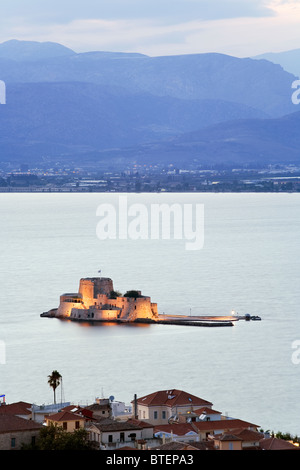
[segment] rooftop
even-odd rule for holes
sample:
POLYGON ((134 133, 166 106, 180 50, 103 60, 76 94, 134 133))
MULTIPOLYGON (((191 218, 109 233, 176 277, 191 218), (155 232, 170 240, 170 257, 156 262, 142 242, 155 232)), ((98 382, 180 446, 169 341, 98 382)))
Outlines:
POLYGON ((157 432, 169 434, 173 433, 174 435, 181 436, 185 435, 190 432, 192 433, 206 432, 213 433, 217 431, 226 433, 233 433, 237 436, 241 429, 252 430, 249 428, 257 428, 258 426, 254 424, 238 419, 227 419, 225 420, 207 421, 187 423, 180 423, 167 424, 155 425, 154 433, 159 433, 157 432))
POLYGON ((168 424, 156 425, 154 431, 156 434, 159 433, 172 434, 178 436, 184 436, 189 433, 193 434, 197 434, 197 432, 192 425, 193 424, 185 423, 177 423, 173 424, 168 424))
POLYGON ((248 429, 252 428, 257 429, 259 426, 255 424, 238 419, 220 419, 222 420, 208 421, 200 421, 202 422, 197 421, 192 424, 200 431, 210 431, 220 430, 231 431, 239 428, 248 429))
POLYGON ((139 405, 154 406, 167 406, 171 407, 180 406, 186 406, 188 405, 200 407, 208 406, 209 408, 213 404, 203 399, 183 391, 175 389, 170 390, 158 391, 145 396, 141 397, 136 400, 139 405))
POLYGON ((16 415, 31 415, 31 409, 32 405, 29 403, 22 401, 20 401, 15 403, 2 405, 0 407, 0 413, 1 415, 5 414, 16 415))
POLYGON ((57 422, 68 421, 72 421, 85 419, 84 417, 78 414, 71 412, 67 410, 66 410, 53 414, 49 415, 46 419, 57 422))
POLYGON ((296 446, 289 442, 288 441, 272 437, 271 438, 263 439, 260 442, 260 448, 264 450, 300 450, 300 447, 296 446))
POLYGON ((108 432, 132 430, 141 430, 143 427, 136 422, 125 421, 127 422, 112 420, 114 419, 106 418, 108 419, 103 418, 98 422, 92 424, 95 426, 102 432, 108 432))
POLYGON ((216 414, 221 415, 222 413, 220 412, 207 407, 201 407, 201 408, 193 410, 194 413, 198 415, 205 414, 211 414, 209 415, 216 414))
POLYGON ((42 425, 34 421, 23 418, 10 414, 2 414, 0 417, 0 433, 14 432, 23 431, 33 430, 37 430, 41 429, 42 425))

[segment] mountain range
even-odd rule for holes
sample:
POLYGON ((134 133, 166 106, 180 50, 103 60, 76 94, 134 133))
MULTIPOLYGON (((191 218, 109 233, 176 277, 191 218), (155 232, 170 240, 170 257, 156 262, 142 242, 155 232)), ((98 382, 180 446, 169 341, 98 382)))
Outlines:
POLYGON ((275 52, 266 53, 253 57, 254 59, 259 60, 266 60, 271 62, 275 64, 279 64, 285 70, 293 74, 298 78, 300 78, 300 48, 292 50, 274 53, 275 52))
POLYGON ((148 163, 152 162, 185 164, 195 161, 203 164, 224 163, 235 164, 285 162, 299 162, 299 138, 296 130, 300 120, 298 109, 292 102, 292 84, 298 77, 282 66, 264 58, 239 58, 217 53, 154 57, 141 54, 101 51, 78 53, 57 43, 42 43, 13 40, 0 44, 0 79, 6 83, 6 105, 0 105, 0 162, 23 163, 59 162, 65 164, 73 163, 80 166, 105 162, 122 161, 124 165, 132 161, 148 163))

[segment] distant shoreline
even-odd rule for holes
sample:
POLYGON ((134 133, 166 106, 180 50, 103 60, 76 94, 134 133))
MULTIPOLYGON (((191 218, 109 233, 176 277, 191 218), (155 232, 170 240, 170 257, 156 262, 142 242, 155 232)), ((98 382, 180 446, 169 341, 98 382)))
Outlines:
POLYGON ((219 189, 211 190, 190 190, 182 191, 174 190, 152 191, 136 191, 132 190, 126 191, 114 190, 110 190, 104 191, 96 189, 91 190, 77 189, 62 189, 58 188, 44 189, 37 189, 33 188, 29 189, 12 189, 0 188, 0 193, 7 194, 35 193, 36 194, 65 194, 79 193, 88 194, 97 193, 116 194, 120 193, 129 194, 164 194, 168 193, 187 194, 210 194, 214 193, 225 194, 243 194, 241 193, 250 194, 283 194, 281 193, 299 194, 300 190, 290 190, 286 189, 276 190, 258 190, 254 189, 242 190, 217 190, 219 189))

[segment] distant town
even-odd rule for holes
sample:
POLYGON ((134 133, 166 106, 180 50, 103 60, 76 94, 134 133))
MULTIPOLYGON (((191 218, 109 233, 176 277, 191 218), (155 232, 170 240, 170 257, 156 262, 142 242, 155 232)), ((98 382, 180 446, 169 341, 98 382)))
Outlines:
POLYGON ((262 192, 300 192, 300 167, 296 165, 270 165, 260 168, 240 168, 216 166, 210 168, 192 167, 179 167, 175 165, 143 165, 133 164, 127 167, 102 168, 75 167, 56 164, 35 167, 25 164, 20 165, 4 164, 0 165, 0 192, 142 192, 262 192))
POLYGON ((254 423, 238 418, 229 416, 215 409, 212 402, 183 390, 174 389, 154 391, 142 396, 134 395, 130 404, 116 400, 114 396, 97 398, 91 404, 83 406, 69 402, 56 402, 56 390, 60 384, 61 376, 58 371, 53 371, 49 378, 48 382, 54 393, 54 403, 49 405, 39 405, 22 401, 7 404, 5 395, 1 395, 0 414, 0 450, 98 450, 107 451, 138 450, 165 451, 177 453, 184 451, 191 452, 205 450, 217 451, 236 450, 300 450, 298 437, 268 430, 263 431, 258 423, 254 423))

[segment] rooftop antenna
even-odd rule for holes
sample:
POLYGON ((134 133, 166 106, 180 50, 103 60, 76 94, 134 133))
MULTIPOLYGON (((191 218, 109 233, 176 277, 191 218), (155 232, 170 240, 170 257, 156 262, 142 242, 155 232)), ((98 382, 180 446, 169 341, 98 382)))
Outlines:
POLYGON ((64 396, 63 385, 62 376, 61 379, 61 406, 63 402, 64 403, 65 398, 64 396))

